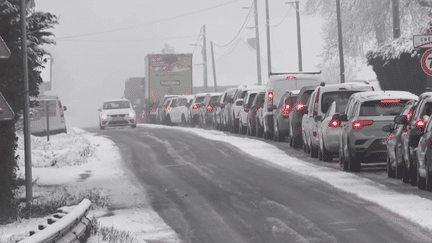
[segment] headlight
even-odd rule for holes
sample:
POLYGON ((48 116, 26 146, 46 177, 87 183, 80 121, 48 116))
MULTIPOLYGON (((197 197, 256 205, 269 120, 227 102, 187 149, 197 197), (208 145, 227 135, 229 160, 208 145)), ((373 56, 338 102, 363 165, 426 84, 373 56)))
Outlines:
POLYGON ((101 115, 102 120, 103 119, 107 119, 108 115, 104 113, 104 114, 101 115))
POLYGON ((135 118, 135 114, 136 116, 135 112, 129 112, 129 117, 131 118, 135 118))

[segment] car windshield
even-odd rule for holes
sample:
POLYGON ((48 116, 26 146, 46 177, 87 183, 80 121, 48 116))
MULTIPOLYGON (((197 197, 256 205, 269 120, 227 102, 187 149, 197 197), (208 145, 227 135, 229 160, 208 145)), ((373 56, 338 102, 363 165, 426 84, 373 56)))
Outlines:
POLYGON ((338 101, 344 100, 348 100, 351 95, 361 91, 336 91, 332 92, 327 92, 322 94, 322 98, 321 103, 322 101, 321 108, 321 109, 323 113, 327 113, 327 112, 333 101, 340 102, 338 101))
POLYGON ((130 103, 129 101, 112 101, 108 102, 105 102, 103 106, 103 109, 107 110, 108 109, 124 109, 131 108, 130 103))
POLYGON ((199 103, 203 101, 205 97, 206 96, 200 96, 195 98, 195 103, 199 103))
POLYGON ((383 100, 377 100, 373 101, 367 101, 361 104, 359 115, 360 116, 395 116, 401 114, 405 107, 405 104, 410 100, 403 100, 387 102, 383 102, 383 100))

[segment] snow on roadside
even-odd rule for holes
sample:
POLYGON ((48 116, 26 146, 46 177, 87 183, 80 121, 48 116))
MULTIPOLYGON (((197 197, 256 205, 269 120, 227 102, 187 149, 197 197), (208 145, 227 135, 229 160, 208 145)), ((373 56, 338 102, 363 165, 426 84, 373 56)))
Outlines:
MULTIPOLYGON (((245 137, 227 136, 224 132, 212 130, 206 130, 193 128, 179 127, 166 127, 165 125, 164 129, 173 129, 191 132, 202 137, 213 140, 228 143, 238 148, 244 152, 250 155, 291 170, 303 175, 314 177, 342 191, 355 194, 358 197, 377 204, 388 210, 422 226, 427 229, 432 230, 432 201, 415 195, 409 195, 400 193, 392 190, 383 185, 365 178, 360 177, 354 174, 311 164, 290 156, 283 151, 272 145, 262 141, 245 137)), ((161 126, 155 125, 146 124, 140 126, 156 128, 161 126)))
MULTIPOLYGON (((117 229, 128 231, 141 243, 147 240, 169 242, 180 242, 177 235, 150 206, 144 190, 137 182, 127 176, 122 167, 120 151, 113 141, 102 136, 96 136, 81 129, 70 127, 67 134, 52 135, 48 143, 45 137, 39 137, 31 136, 32 142, 32 177, 35 182, 33 187, 34 197, 45 196, 47 190, 62 186, 84 191, 88 189, 99 188, 108 196, 110 204, 107 208, 91 210, 88 215, 89 219, 93 216, 97 217, 100 224, 107 227, 113 226, 117 229)), ((27 235, 30 230, 37 229, 38 224, 46 222, 46 218, 22 220, 6 225, 0 225, 0 243, 7 242, 11 238, 27 235)), ((18 162, 19 168, 17 172, 18 177, 24 178, 24 156, 23 133, 16 133, 19 138, 17 153, 20 157, 18 162)), ((95 237, 91 237, 88 242, 101 242, 95 237)))

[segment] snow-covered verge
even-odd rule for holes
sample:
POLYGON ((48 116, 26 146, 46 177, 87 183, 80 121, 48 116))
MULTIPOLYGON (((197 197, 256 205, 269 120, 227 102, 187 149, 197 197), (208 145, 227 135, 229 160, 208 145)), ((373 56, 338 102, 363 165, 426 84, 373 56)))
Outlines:
MULTIPOLYGON (((88 218, 95 216, 101 225, 107 227, 114 226, 115 229, 127 231, 140 242, 152 241, 169 242, 180 242, 176 234, 159 216, 151 207, 146 197, 144 189, 132 178, 127 176, 121 164, 121 155, 119 150, 112 141, 102 136, 96 136, 81 129, 68 127, 68 134, 51 135, 48 143, 46 137, 31 136, 32 154, 32 162, 33 196, 36 200, 66 195, 73 196, 83 192, 98 191, 97 197, 107 197, 108 204, 90 211, 88 218)), ((0 225, 0 243, 12 242, 16 239, 28 236, 29 231, 37 229, 38 225, 46 222, 46 218, 34 218, 30 219, 21 219, 16 222, 5 225, 0 225)), ((18 133, 18 145, 17 154, 21 156, 18 162, 19 168, 17 173, 19 177, 24 178, 24 154, 23 135, 18 133)), ((92 236, 87 241, 93 243, 102 241, 100 237, 92 236)), ((20 187, 21 197, 25 197, 25 187, 20 187)))
MULTIPOLYGON (((432 230, 432 201, 415 195, 403 194, 390 189, 384 185, 356 175, 355 174, 320 166, 305 162, 294 157, 289 156, 285 152, 270 144, 259 140, 242 137, 230 136, 220 131, 181 127, 164 127, 164 129, 177 129, 194 133, 205 138, 230 144, 238 148, 249 155, 253 156, 303 175, 310 176, 318 179, 342 191, 354 194, 358 197, 377 204, 388 210, 388 211, 401 216, 423 227, 428 230, 432 230)), ((154 125, 146 124, 141 126, 158 128, 162 126, 154 125)), ((427 239, 428 242, 432 242, 432 239, 427 239)))

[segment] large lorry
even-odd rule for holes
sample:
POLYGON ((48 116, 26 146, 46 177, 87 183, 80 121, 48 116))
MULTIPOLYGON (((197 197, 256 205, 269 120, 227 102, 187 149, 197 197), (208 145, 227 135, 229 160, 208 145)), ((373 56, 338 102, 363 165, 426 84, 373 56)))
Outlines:
POLYGON ((143 111, 144 97, 144 77, 131 77, 125 81, 125 83, 124 98, 128 99, 133 105, 139 122, 143 121, 144 115, 143 111))
POLYGON ((145 120, 146 122, 155 123, 156 119, 156 115, 161 106, 160 102, 165 95, 188 95, 192 94, 193 80, 192 65, 192 54, 148 54, 145 58, 145 75, 143 88, 144 90, 144 100, 145 120))

